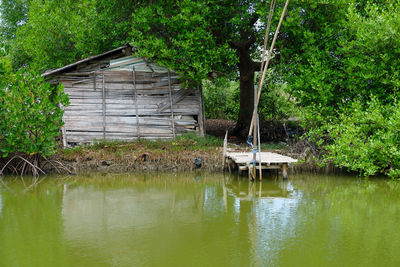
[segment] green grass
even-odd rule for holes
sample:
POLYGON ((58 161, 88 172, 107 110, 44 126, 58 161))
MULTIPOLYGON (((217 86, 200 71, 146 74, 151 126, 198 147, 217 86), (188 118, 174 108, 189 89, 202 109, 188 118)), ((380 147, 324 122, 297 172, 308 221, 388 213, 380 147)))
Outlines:
POLYGON ((67 148, 62 151, 65 156, 70 156, 83 153, 86 151, 96 151, 103 150, 112 153, 121 154, 119 153, 138 151, 145 151, 150 150, 155 152, 166 151, 183 151, 187 150, 192 151, 202 151, 217 147, 222 147, 223 143, 223 140, 212 136, 204 136, 206 137, 199 136, 194 133, 188 133, 169 140, 151 140, 141 139, 130 142, 116 141, 99 141, 89 145, 78 146, 73 148, 67 148))
POLYGON ((262 143, 261 145, 261 149, 264 150, 279 150, 287 148, 289 146, 285 143, 281 142, 277 143, 269 142, 267 143, 262 143))

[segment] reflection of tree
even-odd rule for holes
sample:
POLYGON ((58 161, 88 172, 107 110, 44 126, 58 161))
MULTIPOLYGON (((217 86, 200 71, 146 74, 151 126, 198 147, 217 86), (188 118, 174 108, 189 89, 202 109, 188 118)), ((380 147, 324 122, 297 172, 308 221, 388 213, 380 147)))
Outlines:
POLYGON ((67 257, 67 250, 66 245, 63 239, 63 224, 61 215, 62 197, 62 188, 49 184, 40 187, 25 193, 23 185, 16 182, 10 186, 13 191, 1 190, 2 210, 0 217, 0 266, 30 266, 34 267, 51 266, 70 266, 67 257))

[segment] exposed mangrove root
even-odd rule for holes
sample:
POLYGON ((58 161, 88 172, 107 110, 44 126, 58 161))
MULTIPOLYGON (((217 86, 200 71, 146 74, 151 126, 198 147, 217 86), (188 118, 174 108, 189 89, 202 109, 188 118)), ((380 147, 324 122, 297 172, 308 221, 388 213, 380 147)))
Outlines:
POLYGON ((19 155, 15 155, 10 159, 7 162, 1 169, 0 172, 0 176, 3 176, 6 170, 11 168, 12 174, 21 175, 27 174, 25 173, 30 170, 32 174, 35 177, 37 177, 41 174, 39 173, 46 174, 38 165, 39 165, 39 157, 37 156, 36 155, 30 158, 25 158, 19 155), (28 165, 28 168, 25 167, 28 165))
POLYGON ((45 159, 42 165, 43 169, 47 169, 46 166, 47 165, 51 165, 54 170, 59 174, 66 173, 71 175, 75 175, 77 173, 75 167, 69 164, 63 163, 57 160, 53 159, 45 159))
MULTIPOLYGON (((26 156, 20 155, 14 155, 9 159, 2 165, 0 161, 0 177, 4 176, 6 173, 14 175, 18 175, 22 176, 28 174, 32 174, 35 179, 41 175, 41 174, 46 175, 45 169, 50 169, 60 174, 63 173, 67 173, 72 175, 77 173, 74 167, 54 159, 48 159, 44 158, 39 155, 26 156), (50 164, 50 168, 48 167, 50 164)), ((34 184, 38 183, 38 180, 35 180, 34 184)))

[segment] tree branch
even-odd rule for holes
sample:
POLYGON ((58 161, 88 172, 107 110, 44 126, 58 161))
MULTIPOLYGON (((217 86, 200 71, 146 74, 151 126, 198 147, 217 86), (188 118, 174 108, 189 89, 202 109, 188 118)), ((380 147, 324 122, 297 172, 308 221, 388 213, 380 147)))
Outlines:
POLYGON ((250 38, 239 41, 232 41, 228 42, 231 48, 236 49, 245 49, 247 50, 250 46, 256 42, 256 38, 255 36, 251 36, 250 38))

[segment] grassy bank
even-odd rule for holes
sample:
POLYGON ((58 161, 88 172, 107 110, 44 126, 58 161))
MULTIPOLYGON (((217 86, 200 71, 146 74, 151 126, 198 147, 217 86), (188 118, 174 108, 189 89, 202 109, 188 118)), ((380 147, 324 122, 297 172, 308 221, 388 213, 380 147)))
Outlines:
POLYGON ((57 160, 73 168, 78 172, 95 170, 102 171, 111 171, 115 172, 139 170, 188 171, 195 169, 196 167, 194 163, 195 159, 201 159, 201 169, 212 171, 222 170, 222 152, 223 140, 212 136, 202 137, 192 134, 180 136, 172 140, 158 140, 154 141, 146 140, 139 140, 131 142, 101 142, 90 145, 79 146, 72 148, 60 149, 57 154, 52 157, 57 160))

